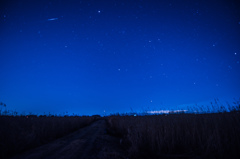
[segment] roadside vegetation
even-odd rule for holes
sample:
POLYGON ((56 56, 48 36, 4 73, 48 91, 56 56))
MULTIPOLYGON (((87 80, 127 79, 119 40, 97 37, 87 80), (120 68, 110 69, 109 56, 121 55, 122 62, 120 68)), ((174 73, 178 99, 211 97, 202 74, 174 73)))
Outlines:
POLYGON ((70 133, 78 129, 88 125, 97 120, 102 119, 106 119, 108 126, 106 132, 110 135, 119 137, 119 142, 122 148, 128 155, 128 159, 145 159, 149 158, 153 159, 186 158, 192 159, 203 158, 224 158, 239 159, 240 157, 240 98, 231 105, 229 104, 225 105, 219 104, 217 100, 209 106, 204 106, 192 108, 189 112, 180 111, 177 113, 170 112, 165 114, 153 115, 145 115, 139 116, 135 113, 131 115, 113 115, 103 118, 98 115, 88 116, 65 116, 43 115, 39 116, 33 115, 18 115, 15 113, 9 114, 4 103, 0 104, 6 111, 0 111, 0 158, 7 158, 47 143, 70 133))
POLYGON ((205 108, 200 108, 194 113, 167 114, 146 116, 126 116, 117 115, 108 117, 107 122, 109 126, 108 133, 120 137, 120 143, 128 152, 130 159, 145 159, 149 158, 153 159, 162 158, 233 158, 240 158, 240 113, 240 102, 234 102, 232 106, 229 105, 225 106, 219 105, 216 101, 215 104, 211 103, 209 110, 215 108, 214 113, 209 112, 202 113, 205 108))
POLYGON ((56 139, 68 134, 93 122, 97 117, 81 116, 83 117, 75 116, 67 116, 63 117, 57 116, 45 116, 47 115, 42 116, 30 115, 21 116, 5 115, 1 115, 0 118, 0 158, 8 158, 22 152, 49 142, 56 139))

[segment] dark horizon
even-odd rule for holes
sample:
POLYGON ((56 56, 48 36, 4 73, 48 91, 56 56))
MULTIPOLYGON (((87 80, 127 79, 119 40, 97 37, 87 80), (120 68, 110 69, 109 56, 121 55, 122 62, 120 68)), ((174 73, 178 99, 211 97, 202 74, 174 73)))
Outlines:
POLYGON ((186 105, 193 105, 199 103, 207 104, 216 97, 225 102, 240 97, 240 44, 240 3, 234 0, 226 1, 222 0, 198 1, 179 1, 175 0, 165 1, 142 0, 126 1, 99 1, 95 0, 69 1, 45 0, 41 1, 13 0, 13 1, 0 1, 0 44, 0 102, 7 103, 7 109, 22 112, 38 114, 48 113, 57 114, 66 112, 84 115, 117 113, 123 113, 133 111, 172 109, 186 108, 186 105))

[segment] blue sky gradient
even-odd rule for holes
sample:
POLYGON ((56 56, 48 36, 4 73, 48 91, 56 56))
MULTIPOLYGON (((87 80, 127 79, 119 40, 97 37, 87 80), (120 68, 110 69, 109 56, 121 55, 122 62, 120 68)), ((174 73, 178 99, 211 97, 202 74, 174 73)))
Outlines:
POLYGON ((104 109, 107 113, 119 112, 140 111, 147 109, 173 109, 180 105, 184 105, 205 102, 218 98, 224 100, 229 100, 240 97, 240 7, 239 2, 232 0, 214 0, 204 1, 196 0, 192 1, 188 0, 179 1, 175 0, 164 1, 144 0, 121 1, 107 0, 103 1, 95 0, 70 1, 44 0, 40 1, 20 0, 0 2, 0 100, 7 104, 7 108, 21 112, 30 112, 40 114, 46 112, 57 113, 68 112, 78 114, 103 114, 104 109))

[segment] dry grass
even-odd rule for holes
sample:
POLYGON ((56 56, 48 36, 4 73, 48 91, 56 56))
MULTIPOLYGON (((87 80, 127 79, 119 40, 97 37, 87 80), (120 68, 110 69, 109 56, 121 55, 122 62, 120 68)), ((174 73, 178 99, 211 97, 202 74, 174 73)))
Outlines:
POLYGON ((0 158, 6 158, 22 152, 30 148, 36 147, 63 136, 80 128, 90 124, 94 121, 94 117, 49 117, 45 116, 41 117, 31 116, 0 116, 0 158))
POLYGON ((240 114, 237 112, 225 113, 199 114, 172 114, 166 115, 144 116, 112 116, 108 118, 108 123, 110 127, 109 133, 123 137, 120 141, 123 147, 127 148, 129 154, 129 158, 202 158, 240 158, 240 114))

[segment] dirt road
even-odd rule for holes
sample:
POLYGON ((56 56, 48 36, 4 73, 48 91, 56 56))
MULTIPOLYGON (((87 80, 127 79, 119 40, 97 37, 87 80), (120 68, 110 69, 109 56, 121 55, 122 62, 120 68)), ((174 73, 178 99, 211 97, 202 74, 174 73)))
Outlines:
POLYGON ((26 152, 20 155, 14 157, 11 159, 23 159, 21 158, 28 159, 67 159, 103 159, 121 159, 126 158, 125 152, 122 149, 120 145, 119 138, 114 137, 107 134, 106 131, 107 125, 105 120, 98 120, 90 125, 79 130, 73 133, 52 142, 26 152))

